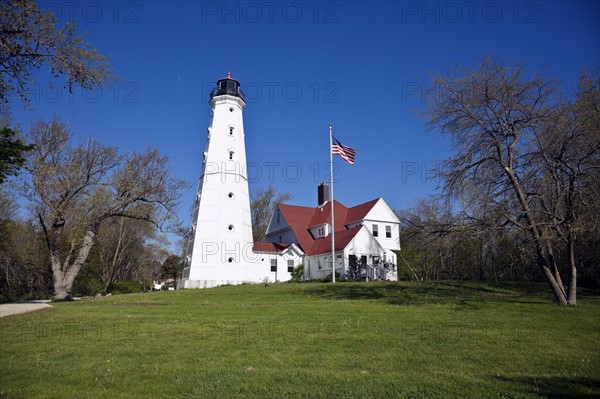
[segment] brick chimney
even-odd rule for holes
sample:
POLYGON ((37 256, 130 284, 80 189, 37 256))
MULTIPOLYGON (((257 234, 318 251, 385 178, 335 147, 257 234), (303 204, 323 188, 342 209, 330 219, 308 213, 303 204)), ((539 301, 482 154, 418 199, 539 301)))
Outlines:
POLYGON ((322 206, 323 204, 329 200, 329 196, 328 187, 327 183, 323 182, 318 187, 318 206, 322 206))

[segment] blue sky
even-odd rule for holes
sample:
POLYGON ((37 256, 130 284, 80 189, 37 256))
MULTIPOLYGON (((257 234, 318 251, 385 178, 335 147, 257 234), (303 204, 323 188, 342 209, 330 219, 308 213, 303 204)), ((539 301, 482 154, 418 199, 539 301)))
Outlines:
POLYGON ((484 1, 460 2, 384 1, 262 1, 252 2, 190 1, 53 1, 40 4, 56 12, 63 22, 74 16, 79 32, 88 32, 87 40, 102 53, 111 55, 111 64, 121 81, 105 90, 88 93, 76 88, 72 95, 59 88, 51 88, 49 74, 38 74, 39 83, 33 88, 33 111, 25 111, 18 105, 14 107, 15 117, 26 129, 34 119, 60 115, 82 139, 90 135, 102 142, 117 146, 123 151, 156 148, 171 158, 173 175, 188 180, 191 189, 183 193, 180 215, 187 224, 202 160, 210 114, 208 95, 213 84, 229 72, 242 83, 249 100, 244 112, 247 158, 256 172, 250 182, 250 190, 273 184, 278 190, 292 193, 296 205, 317 206, 316 184, 328 178, 328 123, 333 122, 334 135, 344 144, 357 149, 356 165, 350 166, 337 156, 336 199, 350 206, 381 196, 396 210, 412 206, 418 198, 433 192, 437 182, 425 180, 438 163, 450 154, 450 143, 435 132, 426 133, 419 111, 435 92, 428 76, 457 64, 472 66, 488 54, 509 63, 524 62, 528 73, 538 72, 559 79, 565 93, 572 96, 581 68, 600 66, 600 6, 598 1, 484 1))

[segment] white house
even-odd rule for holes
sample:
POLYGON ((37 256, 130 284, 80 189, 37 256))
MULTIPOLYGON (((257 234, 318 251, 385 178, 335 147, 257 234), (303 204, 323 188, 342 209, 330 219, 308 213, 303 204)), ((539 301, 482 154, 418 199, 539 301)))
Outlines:
MULTIPOLYGON (((337 201, 334 202, 335 240, 335 269, 342 277, 346 275, 350 266, 360 265, 366 272, 368 279, 397 281, 396 263, 397 257, 395 251, 400 251, 399 229, 400 221, 382 198, 377 199, 349 208, 337 201)), ((319 206, 314 208, 282 204, 278 205, 271 219, 266 236, 266 241, 283 245, 294 243, 302 250, 304 257, 305 279, 321 279, 332 273, 331 256, 331 203, 327 200, 327 185, 323 183, 319 188, 319 206)))
POLYGON ((256 254, 256 266, 262 270, 266 280, 273 282, 282 282, 289 281, 295 268, 304 262, 304 252, 294 243, 283 244, 271 242, 254 242, 253 252, 256 254))

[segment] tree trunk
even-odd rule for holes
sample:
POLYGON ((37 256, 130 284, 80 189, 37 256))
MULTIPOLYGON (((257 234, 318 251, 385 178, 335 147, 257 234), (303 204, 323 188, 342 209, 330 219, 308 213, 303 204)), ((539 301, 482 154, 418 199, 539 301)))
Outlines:
POLYGON ((541 268, 553 292, 557 304, 567 306, 567 299, 564 288, 554 258, 551 248, 548 242, 543 238, 538 225, 534 218, 527 199, 524 188, 514 174, 512 168, 512 151, 509 155, 510 160, 508 165, 503 167, 506 173, 516 194, 519 201, 528 225, 528 230, 534 243, 537 255, 537 263, 541 268), (543 251, 546 247, 547 252, 543 251))
POLYGON ((117 245, 112 261, 106 274, 106 277, 104 283, 104 288, 103 290, 105 294, 108 293, 108 288, 112 283, 114 279, 118 261, 120 255, 123 238, 123 231, 124 221, 122 216, 119 221, 119 231, 117 245))
POLYGON ((53 275, 54 289, 54 301, 61 301, 72 300, 72 287, 75 279, 87 257, 92 246, 96 235, 97 230, 97 226, 89 226, 85 233, 83 242, 76 258, 71 265, 67 258, 67 261, 63 268, 60 259, 60 250, 58 245, 52 245, 50 249, 53 275))
POLYGON ((567 306, 567 299, 565 295, 564 288, 560 286, 559 282, 555 278, 554 274, 549 267, 546 258, 539 248, 536 244, 536 251, 538 252, 537 261, 538 264, 541 268, 551 288, 557 303, 562 306, 567 306))
POLYGON ((568 250, 569 256, 570 276, 568 296, 568 300, 567 302, 569 306, 577 306, 577 294, 576 290, 577 286, 577 272, 575 256, 575 238, 574 233, 570 232, 568 236, 568 250))

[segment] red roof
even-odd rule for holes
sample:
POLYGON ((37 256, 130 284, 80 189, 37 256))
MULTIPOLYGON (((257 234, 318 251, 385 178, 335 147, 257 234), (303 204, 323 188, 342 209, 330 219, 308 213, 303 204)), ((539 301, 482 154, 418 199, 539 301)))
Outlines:
MULTIPOLYGON (((308 226, 312 227, 331 222, 331 202, 326 202, 322 207, 314 208, 313 209, 314 214, 308 226)), ((348 211, 347 207, 335 200, 334 201, 335 221, 340 223, 335 223, 341 230, 346 219, 346 215, 348 211)))
MULTIPOLYGON (((335 250, 340 251, 344 249, 352 240, 358 232, 363 226, 357 226, 351 229, 336 231, 335 236, 335 250)), ((331 253, 331 237, 327 236, 314 240, 310 252, 311 255, 323 253, 331 253)))
POLYGON ((261 242, 253 242, 253 251, 257 252, 261 252, 278 253, 282 252, 292 244, 286 243, 261 242))
POLYGON ((358 205, 348 209, 348 212, 344 223, 348 224, 360 220, 362 220, 381 198, 377 198, 368 202, 358 205))
MULTIPOLYGON (((331 203, 327 202, 323 206, 315 208, 296 206, 284 204, 278 205, 280 211, 297 238, 304 252, 308 255, 324 253, 331 251, 331 236, 316 239, 309 233, 309 228, 331 222, 331 203)), ((379 200, 379 198, 350 208, 348 208, 339 202, 334 200, 335 223, 336 245, 336 250, 342 250, 354 237, 359 232, 361 225, 350 229, 346 227, 347 224, 363 219, 379 200)))
POLYGON ((283 216, 289 225, 293 230, 304 252, 308 254, 307 250, 311 247, 313 239, 308 230, 308 225, 315 211, 315 208, 288 205, 284 204, 279 204, 278 206, 283 216))

